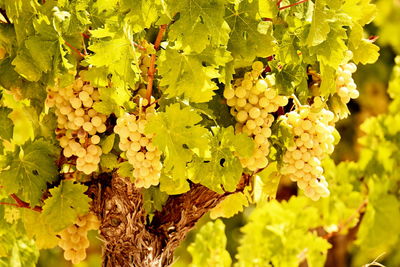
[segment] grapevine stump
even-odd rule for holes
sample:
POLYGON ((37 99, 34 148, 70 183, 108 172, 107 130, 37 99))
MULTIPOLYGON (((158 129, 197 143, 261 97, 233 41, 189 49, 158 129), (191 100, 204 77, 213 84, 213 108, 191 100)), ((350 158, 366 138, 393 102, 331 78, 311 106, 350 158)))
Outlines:
MULTIPOLYGON (((173 252, 185 238, 187 234, 195 225, 198 220, 206 213, 213 208, 228 195, 235 192, 229 192, 219 194, 201 185, 192 184, 189 192, 180 195, 170 196, 166 203, 161 211, 156 212, 151 222, 149 222, 144 208, 142 192, 128 179, 115 175, 108 178, 108 182, 97 183, 95 190, 97 194, 94 200, 94 209, 101 219, 100 232, 104 242, 103 249, 103 267, 152 266, 170 266, 173 260, 173 252)), ((243 175, 236 192, 242 191, 249 182, 249 175, 243 175)))

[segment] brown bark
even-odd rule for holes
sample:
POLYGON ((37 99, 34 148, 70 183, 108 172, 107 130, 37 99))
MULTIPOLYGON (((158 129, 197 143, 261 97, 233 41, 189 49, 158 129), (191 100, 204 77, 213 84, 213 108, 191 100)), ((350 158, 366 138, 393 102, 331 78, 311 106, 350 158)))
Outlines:
MULTIPOLYGON (((185 238, 187 234, 195 225, 200 218, 232 192, 219 194, 201 185, 192 184, 190 191, 180 195, 170 196, 163 208, 160 212, 156 212, 151 223, 147 222, 147 215, 144 209, 141 190, 136 188, 129 179, 114 176, 105 183, 104 180, 91 189, 94 199, 94 210, 101 219, 100 233, 103 239, 103 267, 152 266, 169 266, 173 260, 173 252, 185 238)), ((249 182, 250 177, 244 174, 240 183, 237 188, 237 192, 242 191, 249 182)))

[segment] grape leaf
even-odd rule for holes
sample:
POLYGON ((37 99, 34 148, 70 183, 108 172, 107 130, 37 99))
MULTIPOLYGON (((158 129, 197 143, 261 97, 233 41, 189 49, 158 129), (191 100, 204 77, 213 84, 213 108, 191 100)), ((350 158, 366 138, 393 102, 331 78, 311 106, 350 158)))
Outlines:
POLYGON ((100 165, 103 169, 103 171, 110 171, 118 167, 118 157, 114 154, 111 153, 107 154, 102 154, 100 160, 100 165))
POLYGON ((58 243, 59 239, 56 236, 57 232, 54 231, 50 225, 48 225, 43 219, 45 218, 39 213, 28 209, 24 209, 23 213, 22 218, 28 237, 33 239, 34 237, 36 246, 40 249, 47 249, 55 247, 58 243))
POLYGON ((155 134, 153 142, 163 153, 165 157, 164 166, 167 172, 171 171, 172 179, 181 181, 186 179, 186 165, 192 158, 195 150, 201 153, 208 148, 208 131, 197 124, 202 120, 201 116, 188 107, 181 109, 179 104, 177 103, 167 107, 165 112, 158 113, 149 120, 146 126, 146 132, 155 134))
POLYGON ((86 58, 86 62, 96 67, 107 67, 109 73, 113 75, 111 79, 114 87, 124 89, 128 87, 135 88, 135 84, 139 79, 140 70, 138 64, 140 53, 135 48, 129 38, 125 33, 123 36, 110 39, 105 39, 103 38, 98 40, 88 47, 94 54, 86 58))
POLYGON ((125 19, 126 24, 131 25, 134 33, 142 31, 146 28, 150 28, 151 26, 159 17, 160 2, 156 0, 121 0, 121 5, 120 3, 119 11, 125 15, 124 19, 125 19))
POLYGON ((239 266, 298 266, 304 258, 310 266, 323 266, 330 245, 327 241, 316 234, 309 231, 309 229, 318 226, 319 221, 317 209, 309 204, 309 200, 303 197, 293 197, 287 202, 284 201, 280 203, 276 201, 266 202, 260 203, 253 211, 249 218, 249 222, 241 229, 244 235, 240 242, 237 257, 239 266))
POLYGON ((362 26, 369 23, 373 20, 376 15, 377 11, 377 9, 375 5, 370 3, 372 1, 368 0, 357 0, 353 1, 346 1, 343 3, 342 10, 351 16, 353 21, 355 21, 361 25, 362 26))
POLYGON ((167 1, 169 10, 168 11, 172 14, 179 13, 179 19, 172 24, 169 31, 169 36, 170 40, 181 40, 183 47, 190 47, 190 50, 196 53, 201 53, 209 44, 213 47, 226 46, 229 38, 229 34, 230 30, 228 24, 224 21, 225 5, 226 0, 191 0, 173 1, 167 1))
POLYGON ((170 97, 180 96, 183 95, 191 101, 194 102, 205 102, 210 100, 214 94, 213 90, 217 89, 216 84, 211 79, 219 77, 219 74, 214 66, 204 66, 202 60, 198 56, 190 54, 186 52, 173 49, 169 47, 160 55, 159 75, 161 75, 160 86, 166 86, 164 92, 170 97))
POLYGON ((4 107, 0 107, 0 137, 4 139, 9 140, 12 138, 13 130, 13 124, 12 120, 8 118, 8 116, 11 112, 12 110, 8 108, 4 107))
POLYGON ((71 181, 64 181, 57 187, 49 190, 51 195, 52 196, 44 201, 42 216, 44 221, 51 226, 52 230, 57 232, 62 230, 74 222, 78 216, 87 213, 89 209, 89 203, 91 200, 88 196, 83 193, 87 191, 87 186, 71 181))
POLYGON ((56 180, 58 172, 53 157, 57 156, 57 149, 52 145, 46 141, 39 139, 28 142, 20 148, 16 149, 9 158, 8 163, 9 168, 0 172, 0 184, 3 185, 8 193, 17 193, 22 192, 21 197, 33 206, 37 205, 40 201, 43 192, 46 188, 48 183, 56 180))
POLYGON ((27 51, 22 51, 13 59, 12 63, 15 67, 15 71, 21 75, 23 77, 30 81, 38 81, 41 77, 41 72, 33 62, 33 60, 30 56, 27 51))
POLYGON ((243 134, 234 135, 232 126, 228 128, 223 128, 220 130, 214 129, 215 136, 212 137, 210 143, 211 150, 210 155, 204 158, 195 157, 194 161, 190 164, 189 173, 189 179, 196 183, 199 183, 218 193, 224 193, 224 191, 234 191, 242 175, 243 168, 238 158, 233 152, 240 152, 241 156, 247 156, 251 155, 254 149, 254 145, 253 140, 243 134))
POLYGON ((363 28, 359 25, 353 25, 351 33, 349 39, 349 48, 353 53, 353 60, 356 64, 360 63, 365 64, 371 64, 377 61, 379 56, 379 52, 380 48, 368 40, 363 38, 363 28))
POLYGON ((34 64, 43 72, 49 72, 53 66, 53 57, 56 53, 56 44, 52 41, 44 40, 37 36, 33 36, 35 37, 31 37, 25 41, 25 45, 29 52, 34 64))
POLYGON ((122 113, 121 107, 124 106, 128 107, 130 106, 129 102, 131 95, 127 88, 108 88, 101 87, 103 88, 99 88, 100 96, 101 101, 94 104, 93 107, 97 112, 107 115, 114 113, 118 115, 122 113))
POLYGON ((211 219, 215 219, 221 217, 225 218, 229 218, 243 211, 245 206, 246 208, 249 204, 249 202, 247 198, 244 193, 239 192, 239 193, 232 194, 227 196, 226 198, 210 211, 210 217, 211 219))
POLYGON ((105 137, 106 138, 102 139, 100 144, 102 149, 103 154, 108 154, 112 149, 114 145, 115 141, 115 133, 114 133, 110 135, 105 137))
POLYGON ((132 180, 134 180, 133 173, 133 166, 128 161, 124 161, 124 162, 119 163, 118 167, 117 172, 120 176, 130 178, 132 180))
POLYGON ((225 17, 231 29, 230 37, 228 45, 228 50, 231 51, 234 58, 242 59, 246 61, 251 61, 256 57, 266 57, 273 54, 275 45, 273 36, 272 35, 272 24, 267 22, 267 23, 260 22, 259 13, 259 0, 255 0, 253 1, 237 1, 235 5, 230 5, 227 7, 225 17), (262 30, 258 28, 260 23, 264 26, 262 30))
POLYGON ((396 197, 385 192, 386 190, 387 183, 377 182, 370 181, 369 186, 370 190, 372 190, 364 217, 361 222, 359 230, 357 234, 357 239, 356 244, 360 245, 363 249, 367 251, 371 248, 379 249, 381 254, 382 253, 395 244, 399 238, 399 237, 386 230, 389 229, 394 232, 400 232, 400 226, 398 222, 400 221, 400 203, 396 197), (381 242, 381 240, 385 240, 385 242, 381 242))
POLYGON ((165 193, 160 190, 160 188, 152 186, 148 189, 144 190, 143 196, 144 204, 143 204, 145 209, 148 214, 152 213, 156 211, 161 211, 163 206, 167 200, 169 195, 165 193))
POLYGON ((209 222, 203 226, 197 234, 194 242, 189 245, 188 250, 192 257, 192 263, 188 266, 194 267, 211 266, 215 266, 226 267, 231 266, 232 261, 228 251, 226 249, 227 239, 225 235, 225 227, 224 223, 220 220, 216 220, 215 222, 209 222))
POLYGON ((326 39, 330 31, 330 27, 329 23, 333 16, 332 12, 326 7, 325 0, 316 0, 315 2, 312 21, 307 39, 307 44, 310 46, 315 46, 323 43, 326 39))

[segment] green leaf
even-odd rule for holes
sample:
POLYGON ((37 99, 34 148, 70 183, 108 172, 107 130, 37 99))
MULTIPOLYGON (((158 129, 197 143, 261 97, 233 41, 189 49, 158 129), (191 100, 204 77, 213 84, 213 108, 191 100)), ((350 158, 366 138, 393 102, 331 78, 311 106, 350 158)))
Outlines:
POLYGON ((17 72, 23 77, 30 81, 38 81, 41 77, 41 72, 34 63, 32 58, 24 50, 17 55, 12 62, 12 63, 15 67, 15 71, 17 72))
POLYGON ((161 5, 160 1, 156 0, 121 0, 121 4, 119 8, 121 13, 123 13, 125 17, 124 17, 126 25, 132 26, 132 30, 135 34, 151 27, 153 23, 157 21, 159 18, 160 13, 161 5))
POLYGON ((166 172, 171 172, 172 179, 176 181, 182 181, 186 179, 186 164, 192 160, 193 155, 195 152, 199 154, 208 149, 208 131, 197 124, 202 120, 201 116, 188 107, 181 109, 179 104, 177 103, 167 107, 165 112, 161 112, 150 118, 146 126, 146 132, 156 134, 152 141, 162 152, 165 157, 164 166, 166 172))
POLYGON ((360 63, 365 64, 371 64, 376 62, 379 56, 379 52, 380 48, 368 40, 363 38, 363 28, 359 25, 354 25, 352 29, 349 39, 349 47, 353 54, 353 60, 356 64, 360 63))
POLYGON ((160 188, 153 186, 145 190, 143 196, 144 204, 143 204, 145 208, 147 213, 152 213, 156 211, 161 211, 163 206, 167 200, 169 195, 165 193, 160 190, 160 188))
POLYGON ((115 135, 113 132, 111 135, 107 136, 102 140, 100 144, 102 149, 102 151, 104 154, 108 154, 112 149, 114 145, 115 141, 115 135))
POLYGON ((267 197, 271 198, 275 198, 278 188, 280 180, 280 176, 278 170, 277 162, 270 162, 266 168, 257 174, 254 187, 254 197, 256 202, 258 202, 267 200, 267 197))
POLYGON ((102 154, 100 160, 100 165, 104 170, 108 170, 110 171, 118 167, 118 158, 116 155, 109 153, 111 154, 102 154))
POLYGON ((333 16, 331 12, 326 7, 325 0, 316 0, 315 2, 312 21, 308 36, 307 37, 307 46, 315 46, 323 43, 326 39, 330 31, 330 27, 329 23, 333 16))
POLYGON ((24 209, 23 213, 22 218, 28 237, 33 239, 34 237, 36 246, 40 249, 48 249, 57 246, 59 240, 56 236, 57 232, 54 231, 51 225, 48 224, 44 219, 45 217, 41 215, 42 214, 28 209, 24 209))
POLYGON ((75 221, 77 217, 84 214, 88 212, 89 208, 89 203, 91 200, 88 196, 83 193, 87 191, 87 186, 71 181, 64 181, 57 187, 49 190, 51 195, 52 196, 45 200, 42 213, 43 220, 56 232, 60 231, 64 229, 75 221))
POLYGON ((124 161, 124 162, 119 163, 117 172, 120 176, 130 178, 132 180, 134 180, 133 173, 133 166, 128 161, 124 161))
POLYGON ((218 78, 219 74, 214 66, 204 66, 201 58, 195 55, 191 55, 186 52, 170 48, 167 48, 160 56, 159 74, 161 75, 160 86, 167 86, 164 91, 170 98, 183 95, 192 102, 206 102, 210 100, 214 94, 213 91, 217 89, 216 84, 211 80, 214 78, 218 78))
POLYGON ((19 196, 29 203, 33 206, 38 204, 44 191, 47 187, 47 183, 49 183, 56 180, 58 173, 54 158, 57 154, 57 149, 49 143, 40 139, 38 139, 32 142, 28 142, 12 154, 8 163, 9 168, 0 172, 0 184, 3 185, 8 193, 16 193, 23 192, 19 196))
POLYGON ((94 104, 93 107, 97 112, 107 115, 114 113, 118 115, 122 112, 121 107, 124 106, 130 107, 129 100, 130 102, 131 95, 128 89, 124 88, 107 88, 101 87, 103 88, 99 88, 100 98, 101 101, 94 104))
POLYGON ((189 245, 188 250, 192 257, 192 263, 188 266, 192 267, 213 266, 226 267, 231 266, 232 261, 228 251, 226 249, 227 239, 225 235, 225 227, 224 223, 220 220, 216 220, 215 222, 209 222, 203 226, 197 234, 194 242, 189 245))
POLYGON ((239 192, 239 193, 232 194, 227 196, 226 198, 210 211, 210 215, 211 219, 215 219, 221 217, 225 218, 229 218, 239 213, 239 212, 243 212, 244 208, 248 206, 249 202, 247 198, 243 193, 239 192))
POLYGON ((166 173, 165 170, 161 173, 160 180, 160 190, 170 195, 175 195, 184 193, 190 190, 190 186, 187 180, 185 179, 178 179, 171 175, 171 171, 170 173, 166 173))
POLYGON ((12 120, 8 118, 8 116, 11 112, 12 110, 8 108, 4 107, 0 107, 0 137, 4 139, 9 140, 12 138, 13 132, 13 124, 12 120))
POLYGON ((224 21, 225 7, 226 0, 191 0, 175 1, 168 1, 169 13, 174 14, 179 13, 179 19, 172 24, 169 30, 169 37, 171 41, 180 40, 184 48, 189 47, 190 50, 196 53, 202 52, 206 47, 210 45, 213 47, 226 46, 229 39, 229 34, 230 30, 228 24, 224 21))
POLYGON ((256 57, 266 57, 272 55, 274 52, 275 43, 272 34, 272 24, 269 22, 260 22, 259 11, 259 0, 255 0, 253 1, 237 1, 235 5, 228 5, 226 12, 226 19, 231 29, 230 37, 228 45, 228 50, 231 51, 233 56, 241 60, 251 61, 256 57))
POLYGON ((254 148, 253 140, 248 137, 241 134, 237 136, 233 134, 233 127, 223 128, 220 130, 214 129, 215 135, 211 140, 210 145, 211 148, 210 155, 204 158, 200 158, 196 157, 194 161, 190 164, 189 175, 189 179, 196 183, 202 184, 214 191, 218 193, 224 193, 224 191, 234 191, 242 175, 243 169, 239 160, 234 152, 240 151, 242 155, 251 155, 254 148))
POLYGON ((128 33, 124 34, 124 35, 110 39, 101 39, 96 41, 87 48, 94 52, 94 54, 87 57, 86 62, 98 68, 101 67, 105 67, 108 69, 108 73, 112 74, 111 80, 113 84, 113 86, 119 89, 127 89, 128 87, 135 88, 135 83, 139 80, 140 70, 138 65, 140 54, 135 48, 131 41, 128 33))
POLYGON ((40 37, 34 36, 26 40, 25 45, 29 52, 35 64, 41 71, 46 72, 50 71, 53 66, 53 56, 56 52, 56 43, 51 41, 42 40, 40 37))
POLYGON ((399 238, 398 235, 393 235, 392 232, 400 232, 400 224, 398 223, 400 220, 400 203, 395 196, 386 193, 385 183, 380 182, 371 182, 369 183, 369 187, 372 190, 368 205, 358 231, 356 244, 360 245, 363 250, 368 251, 374 251, 378 255, 386 251, 397 242, 399 238), (390 228, 390 232, 386 230, 390 228), (385 243, 380 241, 385 240, 385 243))
POLYGON ((303 197, 293 197, 287 202, 284 201, 280 203, 276 201, 266 202, 260 203, 253 211, 249 218, 249 222, 241 229, 244 235, 240 242, 237 256, 238 262, 237 266, 255 266, 270 266, 297 267, 305 258, 310 266, 323 266, 326 258, 327 252, 331 245, 330 245, 327 240, 308 230, 318 226, 319 222, 319 214, 316 208, 309 204, 309 200, 303 197))

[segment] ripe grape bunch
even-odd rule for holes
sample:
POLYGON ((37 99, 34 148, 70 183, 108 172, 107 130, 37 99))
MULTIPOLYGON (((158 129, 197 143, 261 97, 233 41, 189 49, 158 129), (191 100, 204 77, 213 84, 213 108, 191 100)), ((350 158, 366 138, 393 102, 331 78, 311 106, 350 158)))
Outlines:
POLYGON ((254 139, 255 147, 253 155, 248 158, 240 158, 243 167, 247 167, 249 170, 254 171, 264 168, 268 165, 269 144, 268 139, 271 135, 271 126, 274 120, 272 113, 277 111, 279 107, 287 105, 288 101, 287 97, 278 95, 277 89, 275 87, 275 81, 273 76, 269 75, 264 78, 261 77, 264 67, 263 62, 257 61, 252 64, 252 71, 245 73, 244 78, 237 79, 232 88, 226 88, 224 91, 224 96, 227 100, 227 105, 231 107, 230 112, 235 117, 237 122, 235 127, 236 133, 245 133, 254 139))
POLYGON ((85 81, 81 78, 77 78, 72 85, 62 88, 55 87, 50 89, 47 96, 46 103, 48 107, 55 107, 55 113, 57 116, 57 128, 56 132, 60 145, 63 149, 63 154, 67 159, 76 155, 76 166, 77 170, 81 171, 88 175, 95 171, 98 167, 102 151, 99 145, 100 139, 99 133, 103 133, 107 130, 105 123, 107 119, 106 115, 98 113, 92 106, 99 101, 100 96, 98 90, 85 81))
POLYGON ((114 128, 114 132, 120 136, 119 148, 124 151, 129 163, 133 166, 133 175, 135 178, 135 185, 140 188, 141 187, 148 188, 152 185, 158 185, 162 166, 160 159, 161 153, 152 143, 153 134, 145 133, 145 129, 148 119, 155 114, 154 104, 154 98, 152 98, 151 105, 147 106, 143 112, 140 106, 146 106, 148 100, 140 98, 140 102, 144 104, 139 105, 140 113, 137 115, 126 113, 121 117, 117 119, 117 124, 114 128))
POLYGON ((336 76, 336 91, 340 98, 343 104, 347 104, 350 100, 350 99, 354 99, 358 98, 359 94, 358 89, 357 91, 357 86, 354 82, 352 75, 357 69, 357 66, 353 63, 348 63, 343 65, 342 65, 338 68, 336 76))
POLYGON ((65 229, 59 233, 60 239, 58 245, 60 247, 64 250, 64 258, 70 261, 74 264, 77 264, 82 261, 86 258, 86 250, 89 246, 89 241, 87 237, 87 232, 90 230, 98 230, 100 223, 96 216, 92 212, 78 218, 74 224, 65 229))
POLYGON ((287 123, 294 138, 294 144, 288 147, 283 157, 283 165, 280 170, 281 174, 296 182, 300 189, 304 191, 306 196, 316 201, 321 197, 325 197, 329 195, 328 184, 323 174, 323 169, 321 165, 321 160, 326 156, 332 153, 334 149, 334 143, 335 139, 333 135, 335 129, 329 123, 334 121, 334 114, 330 111, 323 108, 316 112, 314 106, 300 106, 297 110, 292 111, 280 117, 287 123))

